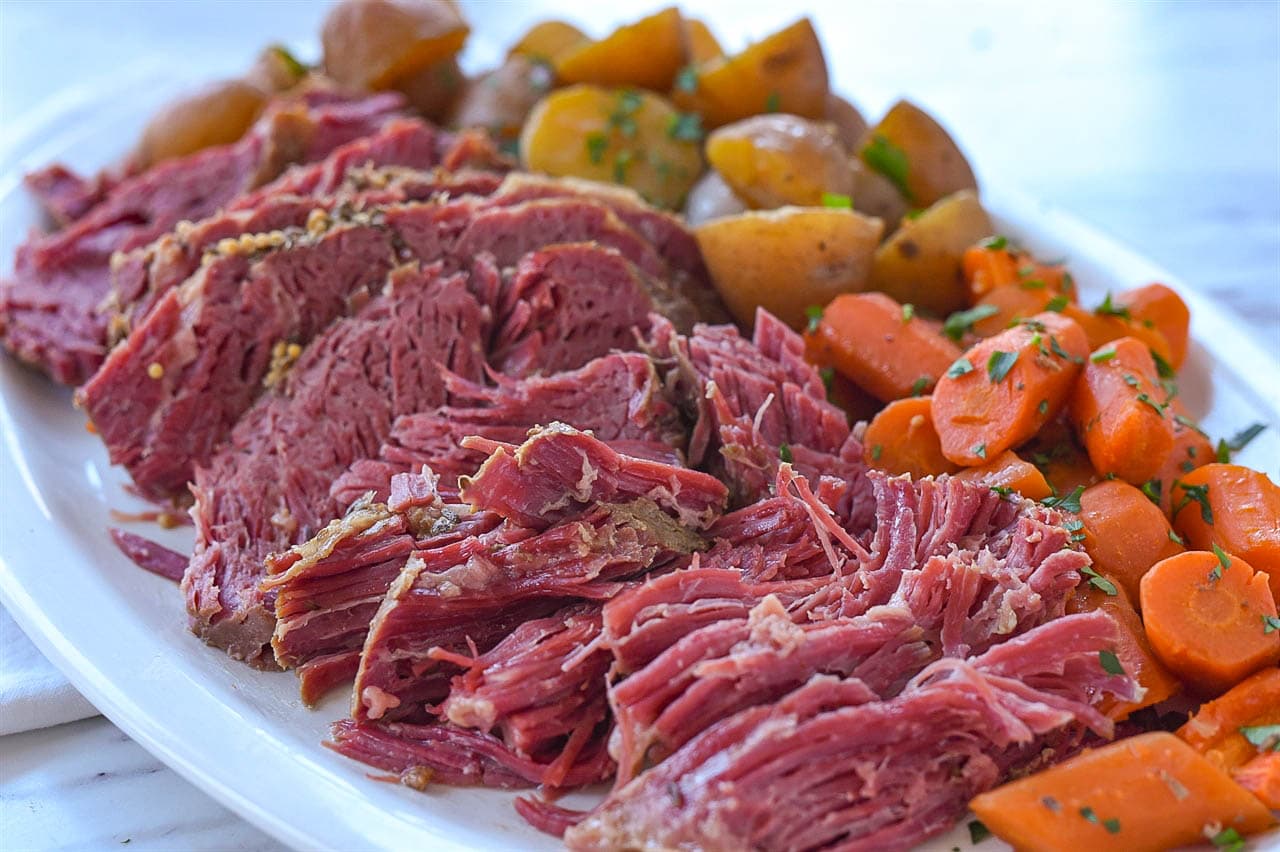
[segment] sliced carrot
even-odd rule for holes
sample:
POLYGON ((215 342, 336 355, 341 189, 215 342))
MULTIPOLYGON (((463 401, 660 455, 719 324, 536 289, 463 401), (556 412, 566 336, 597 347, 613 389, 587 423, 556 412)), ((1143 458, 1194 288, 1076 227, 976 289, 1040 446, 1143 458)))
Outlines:
POLYGON ((956 478, 974 482, 992 488, 1008 489, 1030 499, 1038 500, 1051 496, 1053 492, 1045 477, 1037 467, 1021 458, 1011 450, 1006 450, 984 465, 966 469, 956 474, 956 478))
POLYGON ((1087 342, 1078 325, 1056 313, 1042 313, 1025 322, 976 344, 939 381, 933 395, 933 420, 940 437, 944 454, 953 462, 968 466, 984 464, 987 460, 1028 440, 1064 406, 1087 352, 1087 342))
POLYGON ((1133 484, 1143 484, 1157 472, 1171 451, 1173 444, 1173 419, 1167 408, 1166 394, 1160 385, 1155 364, 1147 347, 1135 338, 1126 337, 1105 345, 1092 354, 1072 394, 1070 408, 1071 421, 1096 470, 1105 475, 1112 474, 1133 484))
POLYGON ((1157 356, 1171 363, 1172 352, 1170 345, 1158 328, 1149 327, 1126 316, 1114 314, 1102 314, 1085 310, 1076 305, 1069 305, 1063 308, 1062 313, 1076 321, 1086 333, 1091 350, 1096 350, 1107 344, 1124 337, 1133 337, 1139 339, 1157 356))
POLYGON ((1074 301, 1074 287, 1062 264, 1047 264, 1036 261, 1029 253, 1016 249, 1000 238, 992 238, 967 249, 962 257, 962 271, 972 302, 977 302, 993 289, 1018 283, 1028 290, 1046 290, 1052 295, 1064 294, 1074 301))
POLYGON ((1132 600, 1139 600, 1139 584, 1143 575, 1157 562, 1184 551, 1163 512, 1142 492, 1133 486, 1120 480, 1108 480, 1090 486, 1082 493, 1080 517, 1084 524, 1084 548, 1092 559, 1095 569, 1113 578, 1122 585, 1132 600))
POLYGON ((1206 828, 1234 829, 1240 836, 1258 832, 1275 823, 1271 815, 1259 801, 1185 743, 1166 731, 1143 734, 1081 753, 1056 766, 975 797, 969 806, 987 828, 1022 852, 1057 852, 1088 849, 1092 852, 1146 852, 1203 842, 1206 828))
POLYGON ((1257 756, 1240 768, 1232 772, 1232 777, 1243 787, 1254 795, 1267 807, 1273 810, 1280 810, 1280 752, 1270 751, 1257 756))
POLYGON ((1047 310, 1056 297, 1055 293, 1043 287, 1028 289, 1016 283, 992 288, 974 305, 988 311, 994 308, 995 312, 973 323, 974 332, 981 337, 989 337, 999 333, 1020 321, 1047 310))
POLYGON ((943 456, 938 436, 931 419, 929 396, 894 401, 881 410, 867 427, 863 440, 865 460, 869 466, 897 475, 909 474, 914 478, 952 473, 960 469, 943 456))
POLYGON ((1188 345, 1190 314, 1186 304, 1176 292, 1162 284, 1155 283, 1125 291, 1117 295, 1115 303, 1129 312, 1131 319, 1143 327, 1152 328, 1159 332, 1169 347, 1168 363, 1176 370, 1180 368, 1185 359, 1188 345))
POLYGON ((1174 482, 1198 468, 1215 461, 1214 447, 1209 439, 1188 416, 1179 398, 1175 397, 1172 401, 1170 410, 1173 414, 1173 448, 1156 474, 1143 485, 1143 489, 1157 499, 1166 516, 1172 517, 1172 497, 1174 482))
POLYGON ((1221 696, 1202 705, 1178 731, 1177 735, 1219 767, 1229 770, 1242 766, 1257 754, 1258 748, 1241 733, 1242 728, 1280 724, 1280 668, 1266 668, 1245 679, 1221 696))
POLYGON ((1181 683, 1156 658, 1146 638, 1142 623, 1125 588, 1116 578, 1100 572, 1086 575, 1067 604, 1067 612, 1072 613, 1100 610, 1116 623, 1120 635, 1115 647, 1116 655, 1125 672, 1137 679, 1144 691, 1141 699, 1135 702, 1123 702, 1105 694, 1098 708, 1116 721, 1124 719, 1136 710, 1162 702, 1181 691, 1181 683))
POLYGON ((832 365, 840 372, 877 398, 886 402, 928 392, 939 378, 960 355, 959 349, 910 309, 881 293, 840 294, 827 306, 817 327, 805 336, 811 360, 832 365))
POLYGON ((1280 599, 1280 488, 1263 473, 1241 465, 1213 463, 1198 468, 1180 477, 1172 488, 1175 530, 1193 547, 1209 551, 1214 545, 1243 559, 1258 570, 1267 574, 1273 595, 1280 599))
POLYGON ((1078 488, 1084 489, 1098 482, 1101 478, 1092 466, 1087 454, 1079 444, 1072 429, 1064 417, 1060 417, 1044 425, 1034 438, 1018 450, 1020 456, 1033 462, 1042 473, 1055 493, 1060 495, 1069 494, 1078 488))
POLYGON ((1280 631, 1269 626, 1277 616, 1276 605, 1264 574, 1255 572, 1244 560, 1221 552, 1189 551, 1158 562, 1140 581, 1140 601, 1148 641, 1162 663, 1192 689, 1204 695, 1219 695, 1254 672, 1280 662, 1280 631))

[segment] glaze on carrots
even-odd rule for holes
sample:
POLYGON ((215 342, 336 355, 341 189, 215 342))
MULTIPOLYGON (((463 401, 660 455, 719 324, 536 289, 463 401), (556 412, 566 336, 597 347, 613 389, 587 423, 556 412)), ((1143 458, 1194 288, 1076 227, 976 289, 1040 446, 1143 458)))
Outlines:
POLYGON ((1273 596, 1280 598, 1280 488, 1263 473, 1241 465, 1213 463, 1198 468, 1182 476, 1175 482, 1171 495, 1174 512, 1173 526, 1191 547, 1208 550, 1215 545, 1243 559, 1257 570, 1268 575, 1273 596))

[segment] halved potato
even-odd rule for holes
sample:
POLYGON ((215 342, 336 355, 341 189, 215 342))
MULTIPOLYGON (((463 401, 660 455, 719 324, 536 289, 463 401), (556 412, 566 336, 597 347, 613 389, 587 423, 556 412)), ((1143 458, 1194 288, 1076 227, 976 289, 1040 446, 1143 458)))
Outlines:
POLYGON ((967 292, 960 261, 965 250, 979 240, 991 235, 994 226, 972 190, 963 190, 941 200, 914 218, 903 218, 900 228, 875 253, 868 289, 883 291, 900 302, 914 304, 916 308, 940 317, 967 306, 967 292))
POLYGON ((751 117, 722 127, 708 136, 706 154, 709 162, 738 196, 754 208, 767 209, 786 205, 821 206, 824 193, 850 195, 853 185, 853 175, 848 155, 831 126, 784 113, 751 117))
POLYGON ((163 160, 190 154, 208 147, 234 142, 244 134, 261 112, 267 97, 261 89, 243 80, 232 80, 214 84, 166 105, 153 116, 144 130, 135 157, 139 167, 145 167, 163 160))
POLYGON ((858 159, 851 159, 850 164, 853 176, 852 199, 854 209, 866 214, 880 218, 885 222, 886 235, 896 230, 903 217, 909 212, 910 207, 901 193, 889 180, 879 173, 872 170, 858 159))
POLYGON ((804 327, 807 308, 812 305, 825 306, 836 294, 866 290, 873 256, 881 237, 882 222, 847 209, 787 207, 766 211, 755 211, 705 222, 694 229, 715 286, 737 322, 748 328, 753 324, 756 307, 764 307, 797 330, 804 327))
POLYGON ((919 208, 928 207, 941 198, 964 189, 978 190, 976 178, 964 155, 946 130, 924 111, 910 102, 903 100, 895 104, 876 126, 867 131, 860 148, 860 155, 868 166, 884 175, 900 189, 908 202, 919 208))
POLYGON ((665 98, 654 93, 625 89, 609 89, 592 85, 577 85, 554 91, 537 104, 526 122, 520 138, 520 154, 523 167, 555 176, 571 176, 631 186, 652 204, 678 209, 703 168, 699 133, 686 132, 689 116, 681 116, 665 98))
POLYGON ((671 7, 632 24, 621 27, 600 41, 589 41, 559 53, 553 61, 557 76, 562 83, 590 83, 607 86, 635 86, 656 91, 667 91, 686 60, 685 33, 682 16, 676 8, 671 7))
POLYGON ((709 28, 702 20, 686 18, 684 24, 687 60, 693 64, 701 64, 724 56, 724 52, 719 42, 709 28))
POLYGON ((325 72, 338 83, 356 89, 384 89, 422 70, 455 56, 465 43, 469 29, 456 8, 443 0, 344 0, 330 11, 321 30, 325 72))
POLYGON ((548 20, 537 23, 519 40, 508 50, 508 57, 523 56, 534 61, 551 63, 561 54, 578 45, 589 41, 588 37, 580 30, 571 24, 560 20, 548 20))
POLYGON ((498 68, 467 83, 461 96, 453 106, 448 123, 454 127, 483 127, 497 138, 514 140, 518 136, 529 113, 540 99, 550 90, 553 83, 552 71, 545 63, 521 54, 513 54, 498 68))
POLYGON ((834 125, 838 136, 850 154, 856 154, 868 128, 868 124, 859 110, 848 100, 830 91, 826 98, 825 120, 834 125))
POLYGON ((809 19, 804 18, 731 57, 722 57, 696 67, 696 77, 689 86, 678 87, 672 96, 679 108, 699 113, 707 127, 716 128, 737 120, 768 112, 784 112, 808 118, 820 118, 825 115, 828 90, 828 72, 821 45, 809 19))
POLYGON ((715 169, 708 169, 690 190, 685 203, 684 215, 689 225, 696 225, 709 220, 745 212, 749 208, 733 191, 715 169))

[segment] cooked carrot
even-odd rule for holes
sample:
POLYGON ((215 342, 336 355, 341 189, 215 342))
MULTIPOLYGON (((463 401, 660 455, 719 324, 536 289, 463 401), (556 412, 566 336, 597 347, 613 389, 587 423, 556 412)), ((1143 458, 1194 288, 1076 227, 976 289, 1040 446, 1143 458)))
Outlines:
POLYGON ((1085 549, 1092 559, 1095 569, 1113 578, 1123 586, 1131 600, 1139 600, 1139 584, 1143 575, 1157 562, 1184 551, 1163 512, 1142 492, 1133 486, 1120 480, 1108 480, 1092 485, 1082 493, 1080 500, 1085 549))
POLYGON ((1124 671, 1135 678, 1144 689, 1141 699, 1135 702, 1120 702, 1112 696, 1105 694, 1098 708, 1116 721, 1124 719, 1136 710, 1162 702, 1181 691, 1181 683, 1156 658, 1146 638, 1142 623, 1125 588, 1117 579, 1099 571, 1090 569, 1067 604, 1067 612, 1072 613, 1100 610, 1115 622, 1119 631, 1119 638, 1115 646, 1115 653, 1124 671))
POLYGON ((1004 451, 1016 447, 1032 437, 1043 424, 1053 419, 1064 405, 1087 352, 1087 342, 1078 325, 1056 313, 1041 313, 1029 320, 975 345, 941 377, 933 394, 933 420, 940 437, 944 454, 953 462, 968 466, 980 465, 1004 451))
POLYGON ((1163 560, 1152 567, 1140 581, 1140 601, 1148 641, 1162 663, 1192 689, 1204 695, 1219 695, 1254 672, 1280 662, 1280 630, 1273 629, 1278 612, 1264 573, 1257 573, 1243 560, 1222 552, 1189 551, 1163 560))
POLYGON ((1057 852, 1088 849, 1092 852, 1139 852, 1161 850, 1204 841, 1206 828, 1233 829, 1241 836, 1261 831, 1274 823, 1272 816, 1259 801, 1185 743, 1166 731, 1136 736, 1081 753, 1056 766, 975 797, 969 806, 987 828, 1022 852, 1057 852))
POLYGON ((1180 477, 1172 488, 1175 530, 1193 547, 1209 551, 1214 545, 1243 559, 1258 570, 1267 574, 1273 595, 1280 599, 1280 488, 1263 473, 1241 465, 1213 463, 1198 468, 1180 477))
POLYGON ((928 392, 939 378, 960 355, 959 349, 909 308, 880 293, 841 294, 826 307, 816 328, 805 335, 812 360, 830 364, 872 395, 885 402, 928 392))
POLYGON ((1029 254, 1010 246, 1005 238, 995 237, 986 240, 966 250, 962 258, 962 272, 973 303, 995 288, 1017 284, 1028 290, 1047 290, 1051 295, 1062 294, 1074 302, 1074 287, 1063 265, 1039 263, 1029 254))
POLYGON ((863 440, 865 459, 868 465, 895 475, 909 474, 914 478, 952 473, 959 469, 942 454, 939 438, 931 420, 929 396, 894 401, 881 410, 867 427, 863 440))
POLYGON ((1167 517, 1172 517, 1172 495, 1174 482, 1198 468, 1215 461, 1214 447, 1207 436, 1188 415, 1179 398, 1174 397, 1170 409, 1173 415, 1173 448, 1156 474, 1142 486, 1143 490, 1157 500, 1167 517))
POLYGON ((1159 470, 1173 447, 1173 417, 1168 411, 1167 395, 1160 384, 1155 364, 1147 347, 1133 337, 1126 337, 1108 344, 1092 353, 1072 394, 1069 412, 1072 423, 1096 470, 1104 475, 1112 474, 1133 484, 1143 484, 1159 470))
POLYGON ((1280 725, 1280 668, 1266 668, 1240 682, 1222 696, 1202 705, 1178 731, 1178 735, 1217 766, 1229 770, 1242 766, 1258 753, 1258 748, 1240 730, 1280 725))
POLYGON ((989 337, 999 333, 1016 323, 1047 310, 1057 295, 1046 288, 1027 289, 1017 283, 992 288, 976 303, 975 307, 994 312, 973 323, 973 331, 981 337, 989 337))
POLYGON ((1257 756, 1240 768, 1232 771, 1232 777, 1243 787, 1254 795, 1267 807, 1273 810, 1280 810, 1280 752, 1270 751, 1257 756))
POLYGON ((956 474, 956 478, 970 481, 993 488, 1007 489, 1030 499, 1038 500, 1051 496, 1054 492, 1039 469, 1010 450, 1006 450, 985 464, 980 466, 966 469, 956 474))
POLYGON ((1170 345, 1158 328, 1146 326, 1122 314, 1108 313, 1100 314, 1095 311, 1089 311, 1076 305, 1066 305, 1061 312, 1077 322, 1085 332, 1091 350, 1096 350, 1107 344, 1124 337, 1132 337, 1140 339, 1155 355, 1169 363, 1172 356, 1170 345))
POLYGON ((1065 417, 1060 417, 1044 425, 1034 438, 1018 450, 1020 456, 1029 460, 1039 469, 1056 494, 1070 494, 1078 488, 1084 489, 1098 482, 1101 478, 1094 469, 1086 453, 1077 440, 1074 432, 1065 417))
POLYGON ((1163 284, 1155 283, 1125 291, 1117 295, 1115 302, 1121 309, 1129 312, 1131 319, 1144 327, 1153 328, 1161 334, 1169 349, 1168 362, 1174 369, 1180 368, 1185 359, 1188 343, 1190 313, 1185 303, 1177 293, 1163 284))

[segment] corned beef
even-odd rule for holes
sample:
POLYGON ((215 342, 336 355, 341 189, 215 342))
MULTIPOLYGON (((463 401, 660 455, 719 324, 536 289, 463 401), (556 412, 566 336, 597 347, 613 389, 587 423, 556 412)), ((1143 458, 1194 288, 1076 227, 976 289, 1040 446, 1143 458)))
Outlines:
POLYGON ((13 277, 0 282, 0 335, 9 351, 66 384, 82 383, 101 364, 107 347, 107 314, 99 309, 110 291, 109 268, 112 254, 148 244, 182 220, 202 219, 243 193, 276 177, 291 163, 320 160, 336 147, 374 131, 404 105, 399 95, 386 94, 349 102, 328 97, 275 104, 239 142, 165 162, 115 185, 102 200, 70 226, 51 235, 34 237, 18 249, 13 277))

